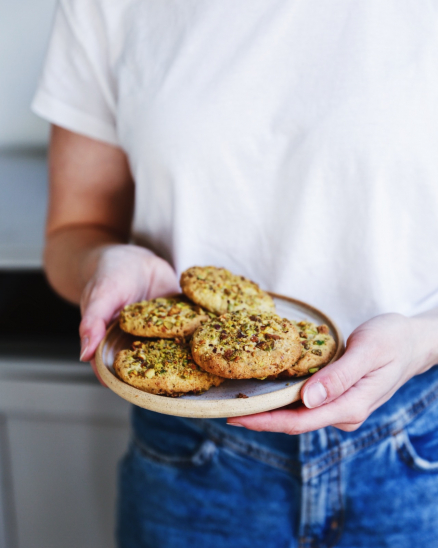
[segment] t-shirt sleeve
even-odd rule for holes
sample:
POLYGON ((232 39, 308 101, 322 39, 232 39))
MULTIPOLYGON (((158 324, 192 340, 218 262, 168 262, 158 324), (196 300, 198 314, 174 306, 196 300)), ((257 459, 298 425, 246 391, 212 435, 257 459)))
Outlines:
POLYGON ((86 136, 112 144, 117 146, 116 109, 115 83, 112 76, 109 61, 110 55, 103 15, 93 0, 60 0, 56 10, 53 29, 45 62, 38 87, 32 103, 32 110, 38 115, 59 126, 86 136))

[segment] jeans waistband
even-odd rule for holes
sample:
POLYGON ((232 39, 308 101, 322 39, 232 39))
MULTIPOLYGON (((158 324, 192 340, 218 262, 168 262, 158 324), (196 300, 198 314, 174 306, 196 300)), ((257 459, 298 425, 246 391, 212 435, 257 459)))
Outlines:
POLYGON ((151 436, 174 440, 168 448, 186 444, 184 431, 196 433, 195 438, 191 443, 196 444, 206 437, 213 441, 216 445, 230 451, 259 461, 305 480, 323 473, 341 460, 350 458, 358 452, 366 449, 399 432, 430 406, 438 403, 438 365, 427 372, 412 379, 397 391, 392 398, 373 413, 357 431, 346 432, 330 427, 297 436, 266 432, 259 432, 229 427, 224 419, 189 419, 162 415, 138 408, 134 409, 133 421, 135 435, 140 441, 151 436))
POLYGON ((322 473, 342 460, 347 459, 390 436, 395 435, 430 406, 438 403, 438 365, 424 374, 413 378, 396 392, 392 398, 373 413, 357 431, 347 432, 331 427, 300 435, 299 443, 290 445, 292 449, 287 455, 283 447, 279 449, 276 437, 281 436, 291 437, 284 434, 274 434, 263 432, 250 432, 240 429, 230 432, 231 428, 225 425, 225 421, 191 419, 189 425, 205 432, 215 443, 238 453, 243 454, 306 480, 322 473))

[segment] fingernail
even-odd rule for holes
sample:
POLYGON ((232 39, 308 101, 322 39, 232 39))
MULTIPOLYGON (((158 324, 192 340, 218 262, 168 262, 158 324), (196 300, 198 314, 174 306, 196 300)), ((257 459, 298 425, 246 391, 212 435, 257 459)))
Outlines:
POLYGON ((81 339, 81 346, 80 361, 83 361, 83 358, 86 353, 88 349, 89 340, 90 339, 86 336, 81 339))
POLYGON ((230 426, 241 427, 243 427, 243 425, 239 423, 235 423, 227 422, 226 424, 230 426))
POLYGON ((304 403, 307 408, 314 408, 319 406, 323 404, 327 398, 327 393, 325 387, 319 382, 317 382, 312 384, 304 391, 303 400, 304 403))

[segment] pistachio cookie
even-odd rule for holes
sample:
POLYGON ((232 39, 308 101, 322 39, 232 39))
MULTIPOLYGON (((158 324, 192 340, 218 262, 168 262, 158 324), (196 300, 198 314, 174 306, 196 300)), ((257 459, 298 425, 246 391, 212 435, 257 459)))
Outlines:
POLYGON ((211 266, 204 267, 192 267, 182 273, 180 282, 183 293, 195 302, 210 311, 219 314, 246 309, 252 312, 275 312, 275 306, 272 298, 257 285, 244 277, 235 275, 225 269, 211 266))
POLYGON ((300 341, 302 348, 301 358, 290 368, 282 372, 279 377, 283 378, 288 377, 299 377, 314 373, 330 362, 336 351, 336 344, 333 338, 329 333, 329 328, 325 325, 318 326, 312 322, 302 321, 300 322, 293 322, 299 333, 300 341))
POLYGON ((222 314, 219 318, 210 320, 201 326, 195 331, 191 343, 193 358, 205 370, 222 377, 235 379, 264 378, 271 375, 275 375, 289 368, 297 361, 301 354, 301 346, 297 330, 289 320, 281 318, 275 314, 271 313, 252 314, 247 311, 243 310, 235 312, 222 314))
POLYGON ((174 297, 158 298, 148 301, 144 301, 126 306, 120 313, 120 327, 124 331, 137 336, 166 338, 185 337, 192 334, 201 323, 209 319, 207 312, 203 310, 200 306, 190 302, 185 296, 179 295, 174 297))
POLYGON ((188 393, 203 393, 213 386, 218 386, 225 380, 201 369, 193 360, 189 344, 179 339, 172 340, 168 339, 159 339, 142 342, 138 341, 134 342, 131 350, 122 350, 115 356, 114 369, 118 377, 123 381, 143 391, 155 394, 176 397, 188 393))

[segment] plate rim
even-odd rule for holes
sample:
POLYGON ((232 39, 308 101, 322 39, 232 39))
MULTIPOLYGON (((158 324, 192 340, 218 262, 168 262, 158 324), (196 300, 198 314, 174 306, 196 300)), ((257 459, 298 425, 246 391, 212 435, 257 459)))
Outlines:
MULTIPOLYGON (((117 318, 109 326, 104 337, 98 346, 95 355, 96 368, 108 388, 127 401, 143 408, 163 414, 192 418, 223 418, 248 415, 281 407, 299 400, 301 389, 310 376, 305 377, 300 381, 292 381, 293 385, 266 393, 243 398, 215 399, 196 401, 192 399, 174 398, 144 392, 118 379, 112 371, 105 365, 103 357, 105 347, 114 329, 118 328, 119 323, 117 318)), ((337 324, 326 314, 316 307, 300 300, 272 292, 267 292, 271 297, 286 301, 311 312, 322 318, 334 335, 337 343, 336 351, 329 363, 336 361, 344 352, 344 338, 337 324)))

